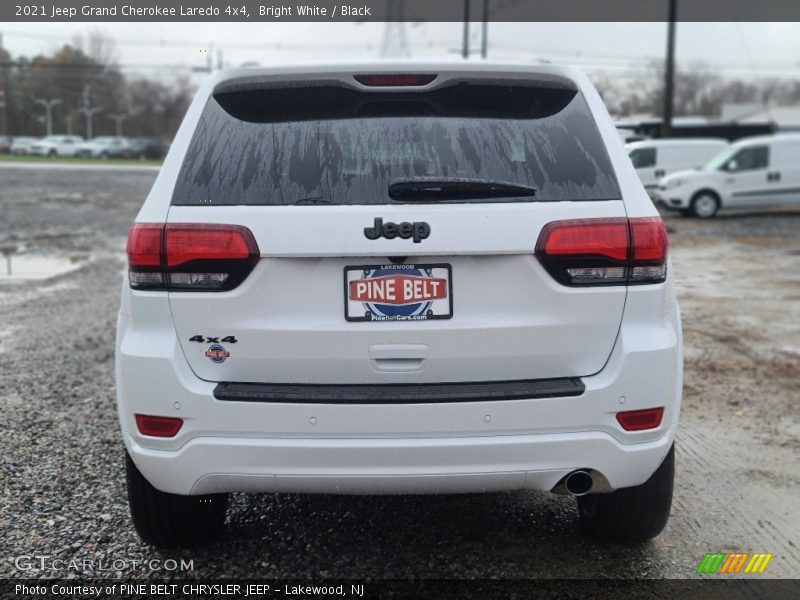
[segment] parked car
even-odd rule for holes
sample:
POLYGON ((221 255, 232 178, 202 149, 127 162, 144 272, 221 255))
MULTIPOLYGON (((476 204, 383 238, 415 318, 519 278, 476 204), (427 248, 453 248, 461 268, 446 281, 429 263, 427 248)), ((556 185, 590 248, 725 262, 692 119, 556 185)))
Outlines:
POLYGON ((668 519, 672 494, 675 438, 682 390, 682 337, 664 226, 634 170, 597 91, 582 73, 557 66, 466 61, 434 63, 364 63, 217 72, 201 85, 166 162, 127 236, 128 279, 123 289, 116 341, 117 402, 125 447, 129 506, 135 527, 144 541, 164 547, 212 540, 223 528, 229 492, 277 492, 363 494, 444 493, 531 489, 574 495, 585 529, 602 538, 641 540, 658 535, 668 519))
POLYGON ((663 139, 642 141, 633 143, 626 146, 633 164, 645 188, 649 193, 654 194, 659 180, 670 173, 681 170, 700 168, 729 145, 725 139, 701 138, 695 139, 663 139))
POLYGON ((9 153, 13 141, 10 136, 0 136, 0 154, 9 153))
POLYGON ((48 136, 32 144, 30 153, 34 155, 47 156, 75 156, 79 144, 83 142, 82 136, 66 135, 55 135, 48 136))
POLYGON ((149 159, 160 160, 165 157, 170 146, 159 139, 151 138, 135 138, 130 141, 130 156, 142 159, 149 159))
POLYGON ((661 180, 655 198, 667 207, 702 218, 714 217, 720 209, 755 209, 782 206, 800 206, 800 134, 782 134, 749 138, 738 141, 709 161, 701 170, 677 172, 661 180))
POLYGON ((14 137, 9 149, 9 153, 15 155, 27 155, 32 153, 31 149, 34 144, 40 141, 39 138, 29 137, 14 137))
POLYGON ((76 156, 84 157, 105 158, 126 158, 132 155, 130 145, 127 139, 123 137, 96 137, 79 145, 75 151, 76 156))
POLYGON ((622 141, 626 144, 651 139, 647 135, 639 134, 632 130, 620 127, 617 128, 618 133, 622 141))

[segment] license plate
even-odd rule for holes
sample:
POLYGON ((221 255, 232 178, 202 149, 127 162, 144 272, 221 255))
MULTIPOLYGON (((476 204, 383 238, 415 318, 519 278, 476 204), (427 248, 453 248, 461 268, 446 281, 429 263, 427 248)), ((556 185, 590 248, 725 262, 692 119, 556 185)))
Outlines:
POLYGON ((435 319, 450 319, 453 313, 451 264, 387 264, 383 265, 362 265, 344 267, 345 318, 349 321, 421 321, 435 319))

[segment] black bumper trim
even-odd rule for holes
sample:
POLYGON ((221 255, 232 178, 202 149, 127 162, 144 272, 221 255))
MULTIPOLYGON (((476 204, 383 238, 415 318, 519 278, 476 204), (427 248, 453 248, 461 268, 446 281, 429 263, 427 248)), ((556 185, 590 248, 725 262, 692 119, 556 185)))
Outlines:
POLYGON ((549 379, 477 382, 410 384, 295 384, 222 382, 217 385, 214 391, 215 398, 222 401, 325 404, 405 404, 495 401, 580 396, 585 390, 585 386, 579 378, 555 378, 549 379))

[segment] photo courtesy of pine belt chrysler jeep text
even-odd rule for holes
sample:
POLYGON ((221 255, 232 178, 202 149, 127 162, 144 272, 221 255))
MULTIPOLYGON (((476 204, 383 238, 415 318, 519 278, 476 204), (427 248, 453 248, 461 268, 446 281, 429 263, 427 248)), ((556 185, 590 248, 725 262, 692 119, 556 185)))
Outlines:
POLYGON ((609 539, 641 540, 656 536, 667 523, 672 496, 674 442, 682 390, 682 338, 665 228, 642 185, 597 92, 582 73, 550 65, 437 62, 377 62, 223 71, 208 78, 191 105, 152 189, 128 234, 128 269, 119 312, 116 359, 118 413, 127 454, 127 484, 133 521, 143 541, 163 547, 210 541, 224 529, 228 493, 435 494, 531 489, 576 496, 581 523, 590 534, 609 539))

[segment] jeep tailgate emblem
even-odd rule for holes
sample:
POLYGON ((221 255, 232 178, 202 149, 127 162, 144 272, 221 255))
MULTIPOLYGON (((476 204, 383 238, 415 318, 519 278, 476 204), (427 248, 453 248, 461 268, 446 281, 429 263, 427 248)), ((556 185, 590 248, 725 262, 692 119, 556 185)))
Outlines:
POLYGON ((393 222, 388 222, 384 224, 382 218, 375 218, 373 227, 364 227, 364 234, 367 239, 374 240, 383 237, 390 239, 398 237, 405 239, 413 238, 413 243, 420 243, 422 239, 426 239, 430 235, 431 229, 430 225, 426 222, 404 222, 397 224, 393 222))

